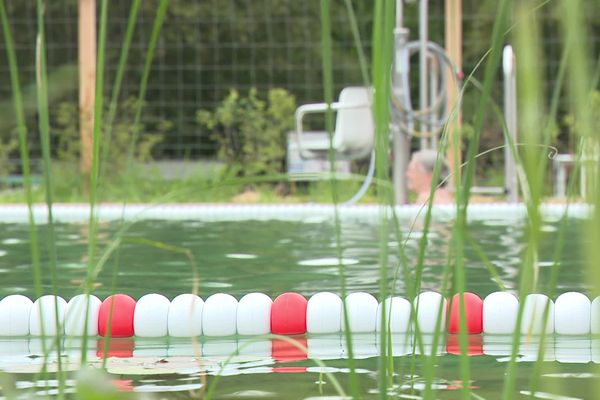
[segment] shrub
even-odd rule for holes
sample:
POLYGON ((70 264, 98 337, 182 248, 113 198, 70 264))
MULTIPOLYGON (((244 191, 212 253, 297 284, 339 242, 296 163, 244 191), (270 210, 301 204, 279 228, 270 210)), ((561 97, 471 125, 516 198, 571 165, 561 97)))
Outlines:
MULTIPOLYGON (((131 137, 136 129, 144 134, 140 134, 133 153, 134 160, 144 162, 152 159, 152 149, 163 140, 163 135, 172 128, 173 124, 168 121, 161 121, 156 127, 154 132, 148 132, 144 125, 135 126, 134 121, 136 98, 128 98, 119 105, 116 119, 113 124, 107 159, 100 160, 106 164, 106 170, 110 172, 116 172, 125 167, 131 146, 131 137)), ((79 113, 77 104, 70 102, 64 102, 59 105, 52 124, 52 131, 55 153, 58 160, 69 163, 79 162, 81 142, 79 128, 79 113)), ((106 127, 103 126, 102 138, 104 147, 106 138, 106 127)))
POLYGON ((237 90, 231 90, 229 94, 214 111, 203 110, 197 111, 197 121, 211 131, 211 136, 218 144, 217 158, 227 164, 225 175, 243 177, 283 173, 285 167, 287 133, 293 126, 293 117, 296 106, 294 97, 284 89, 269 89, 266 102, 258 97, 257 89, 249 89, 247 97, 241 97, 237 90))
MULTIPOLYGON (((17 140, 13 138, 10 138, 5 141, 0 138, 0 179, 6 178, 13 172, 13 166, 10 161, 11 156, 18 148, 18 144, 17 140)), ((0 180, 0 185, 2 185, 2 181, 0 180)))

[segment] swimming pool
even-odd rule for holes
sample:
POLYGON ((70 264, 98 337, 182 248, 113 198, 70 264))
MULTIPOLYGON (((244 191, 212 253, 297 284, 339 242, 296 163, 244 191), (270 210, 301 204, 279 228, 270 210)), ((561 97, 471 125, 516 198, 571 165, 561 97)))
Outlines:
MULTIPOLYGON (((263 292, 272 297, 293 290, 307 297, 319 291, 340 291, 333 208, 326 206, 209 206, 159 207, 135 206, 124 210, 116 205, 100 209, 99 250, 104 249, 115 237, 121 218, 138 221, 129 228, 118 256, 110 258, 97 280, 95 294, 102 298, 115 291, 138 298, 153 291, 171 298, 192 289, 193 277, 189 260, 183 255, 153 244, 158 242, 190 250, 197 266, 202 298, 221 292, 239 297, 251 292, 263 292), (116 288, 112 287, 113 271, 117 267, 116 288)), ((306 354, 277 339, 263 339, 253 342, 248 337, 202 338, 198 347, 183 339, 120 339, 110 343, 108 371, 134 391, 181 392, 172 398, 203 389, 200 377, 221 372, 225 375, 217 387, 217 398, 280 398, 301 399, 336 395, 331 383, 321 372, 330 371, 345 385, 348 373, 347 353, 342 335, 311 336, 298 338, 309 348, 306 354), (328 369, 315 365, 311 358, 322 358, 328 369), (236 355, 227 366, 222 365, 230 354, 236 355), (202 354, 202 362, 193 354, 202 354)), ((341 254, 345 269, 348 292, 363 291, 379 295, 379 207, 346 207, 340 210, 341 254)), ((468 229, 493 263, 509 290, 514 290, 524 248, 525 221, 523 207, 474 206, 468 229)), ((597 376, 594 362, 600 361, 600 343, 591 337, 550 337, 546 344, 545 362, 540 377, 541 392, 589 399, 597 376)), ((86 206, 62 206, 55 209, 58 261, 57 284, 64 299, 80 293, 87 266, 86 206)), ((21 294, 34 298, 27 228, 23 206, 0 209, 3 222, 0 231, 0 272, 3 282, 0 295, 21 294)), ((475 393, 485 398, 496 398, 502 386, 510 345, 509 339, 477 335, 470 338, 472 381, 475 393)), ((572 207, 566 229, 570 244, 562 251, 560 279, 556 292, 587 291, 583 270, 581 226, 587 211, 586 207, 572 207)), ((452 208, 437 210, 431 229, 423 279, 423 289, 439 290, 452 231, 452 208)), ((39 364, 40 338, 0 340, 1 368, 16 373, 22 389, 35 385, 33 372, 39 364)), ((411 376, 411 345, 413 337, 395 337, 396 374, 391 392, 395 397, 418 398, 423 383, 418 356, 411 376)), ((376 334, 354 335, 361 388, 366 397, 377 397, 378 339, 376 334)), ((459 357, 452 354, 452 337, 447 346, 441 346, 435 384, 438 398, 458 398, 460 385, 459 357)), ((546 221, 543 226, 539 266, 541 287, 547 286, 562 206, 545 208, 546 221)), ((498 289, 477 253, 466 249, 466 289, 484 296, 498 289)), ((418 210, 412 207, 398 210, 409 264, 413 266, 423 223, 418 217, 410 236, 406 237, 418 210)), ((530 391, 531 360, 536 358, 536 341, 524 342, 516 392, 530 391)), ((64 343, 67 365, 78 369, 77 344, 67 338, 64 343)), ((398 265, 398 239, 392 234, 388 235, 390 273, 398 265)), ((106 353, 101 339, 89 338, 90 361, 106 353)), ((396 295, 406 294, 401 281, 394 287, 396 295)), ((43 266, 47 267, 49 260, 42 243, 43 266)), ((46 225, 41 223, 37 227, 43 241, 46 225)), ((36 210, 38 222, 44 216, 44 206, 36 210)), ((46 292, 52 291, 48 277, 44 278, 46 292)))

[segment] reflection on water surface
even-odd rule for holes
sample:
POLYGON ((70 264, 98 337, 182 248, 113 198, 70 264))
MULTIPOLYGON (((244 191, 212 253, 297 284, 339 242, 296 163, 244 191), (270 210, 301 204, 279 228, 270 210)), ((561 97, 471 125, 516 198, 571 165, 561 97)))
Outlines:
MULTIPOLYGON (((239 299, 246 293, 258 291, 274 297, 283 292, 298 291, 307 297, 319 291, 341 291, 334 225, 327 218, 315 217, 306 223, 298 221, 140 221, 128 230, 119 251, 110 258, 98 275, 96 294, 102 298, 112 292, 112 275, 117 274, 116 291, 138 297, 152 291, 171 297, 192 290, 194 267, 200 279, 200 295, 204 298, 218 292, 230 293, 239 299), (152 240, 188 250, 193 256, 194 265, 182 253, 151 245, 152 240)), ((202 340, 196 345, 171 338, 162 340, 114 340, 105 351, 105 343, 94 338, 89 342, 87 358, 92 365, 100 365, 102 355, 109 356, 108 371, 122 389, 143 392, 163 392, 162 397, 179 398, 201 393, 219 371, 224 376, 217 387, 216 398, 228 399, 269 398, 287 399, 336 398, 337 394, 325 372, 331 372, 347 389, 348 363, 346 359, 348 350, 343 336, 301 337, 300 341, 309 348, 305 354, 281 341, 238 337, 202 340), (324 360, 326 367, 315 364, 314 359, 324 360)), ((391 233, 382 239, 378 224, 360 219, 342 219, 340 244, 348 291, 364 291, 379 295, 380 242, 389 243, 388 262, 390 277, 397 272, 400 258, 399 246, 403 245, 409 269, 414 267, 422 232, 418 222, 409 233, 413 221, 401 220, 402 238, 391 233)), ((576 398, 590 398, 597 373, 595 365, 600 359, 600 347, 597 340, 589 338, 566 338, 550 336, 544 348, 544 360, 538 384, 548 393, 576 398)), ((515 289, 524 249, 525 225, 521 220, 471 221, 469 235, 486 255, 509 291, 515 289)), ((27 225, 3 224, 0 230, 0 274, 3 280, 1 296, 17 293, 34 297, 27 225)), ((471 380, 474 392, 484 398, 498 398, 510 352, 510 338, 475 336, 470 339, 471 380)), ((56 225, 60 294, 67 299, 80 292, 87 265, 87 226, 73 223, 56 225)), ((35 374, 42 359, 40 339, 30 338, 26 340, 0 340, 0 368, 16 373, 18 389, 52 394, 56 392, 56 383, 35 374)), ((420 398, 424 383, 421 357, 412 357, 414 340, 407 336, 393 339, 395 375, 389 394, 397 398, 420 398)), ((423 289, 439 289, 452 235, 452 221, 435 221, 428 239, 423 280, 423 289)), ((587 285, 583 282, 581 221, 574 219, 567 224, 569 243, 558 261, 561 267, 559 291, 586 291, 587 285)), ((353 348, 362 392, 369 398, 378 398, 377 379, 379 343, 377 335, 355 335, 353 348)), ((460 398, 460 370, 455 339, 451 337, 436 350, 437 398, 460 398)), ((499 287, 491 278, 485 262, 473 248, 466 247, 467 289, 484 297, 499 287)), ((548 282, 555 252, 557 222, 547 222, 542 233, 540 261, 540 280, 542 288, 548 282)), ((518 392, 530 391, 529 378, 539 351, 539 343, 532 341, 520 345, 518 392)), ((78 369, 82 345, 65 338, 62 357, 66 369, 78 369)), ((119 228, 117 221, 100 225, 99 254, 107 249, 119 228)), ((46 363, 51 371, 56 365, 58 355, 50 353, 46 363)), ((393 289, 398 296, 405 293, 404 283, 399 279, 393 289)), ((42 247, 43 269, 48 270, 49 257, 42 247)), ((50 292, 50 281, 47 273, 44 277, 45 292, 50 292)), ((45 238, 45 226, 39 225, 40 238, 45 238)), ((425 352, 432 351, 430 343, 424 342, 425 352)))

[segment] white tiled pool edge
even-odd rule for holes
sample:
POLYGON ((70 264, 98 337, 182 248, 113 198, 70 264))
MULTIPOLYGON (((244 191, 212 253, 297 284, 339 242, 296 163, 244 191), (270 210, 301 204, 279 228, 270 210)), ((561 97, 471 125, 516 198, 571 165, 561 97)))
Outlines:
MULTIPOLYGON (((273 204, 249 205, 227 204, 194 204, 181 203, 160 205, 144 204, 100 204, 96 210, 99 221, 121 220, 147 220, 151 219, 174 220, 231 221, 266 220, 300 221, 311 218, 333 218, 334 206, 330 204, 273 204)), ((469 205, 468 215, 471 220, 509 219, 522 219, 528 214, 524 204, 487 203, 469 205)), ((55 222, 85 222, 89 220, 90 208, 89 204, 68 204, 55 204, 52 209, 55 222)), ((589 215, 591 208, 588 204, 570 204, 568 208, 563 204, 543 204, 540 209, 544 218, 552 220, 560 218, 567 212, 570 218, 585 218, 589 215)), ((381 207, 377 205, 355 205, 351 206, 338 206, 339 216, 343 218, 374 220, 380 216, 381 207)), ((0 205, 0 223, 26 223, 28 219, 28 210, 25 204, 0 205)), ((419 206, 409 205, 395 207, 398 218, 413 218, 419 215, 425 215, 426 209, 419 206)), ((455 206, 434 206, 433 213, 434 219, 451 220, 456 214, 455 206)), ((46 223, 48 215, 48 210, 45 204, 36 204, 33 208, 35 223, 46 223)))

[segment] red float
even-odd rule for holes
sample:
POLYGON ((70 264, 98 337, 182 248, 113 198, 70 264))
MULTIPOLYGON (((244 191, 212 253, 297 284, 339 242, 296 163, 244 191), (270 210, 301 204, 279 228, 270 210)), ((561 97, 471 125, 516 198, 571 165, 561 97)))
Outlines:
MULTIPOLYGON (((483 339, 481 335, 474 335, 472 336, 468 336, 467 341, 468 339, 467 355, 472 356, 483 355, 483 339)), ((450 334, 452 335, 448 335, 447 341, 446 348, 447 353, 452 354, 459 355, 461 354, 460 341, 459 335, 455 334, 450 334)))
POLYGON ((107 332, 109 323, 109 318, 111 318, 110 331, 110 336, 115 338, 124 337, 129 337, 134 336, 134 312, 136 304, 135 300, 129 296, 122 294, 116 294, 105 299, 100 306, 98 320, 98 332, 100 336, 107 336, 107 332))
POLYGON ((128 338, 122 339, 111 339, 110 341, 107 339, 97 339, 97 349, 96 353, 97 357, 102 358, 108 358, 112 357, 119 358, 128 358, 133 357, 133 353, 135 344, 133 339, 128 338), (106 346, 108 341, 108 349, 106 346))
MULTIPOLYGON (((308 353, 303 350, 308 348, 307 340, 305 336, 291 338, 294 340, 304 349, 300 348, 293 344, 287 341, 279 339, 272 339, 272 357, 279 363, 287 363, 305 360, 308 359, 308 353)), ((273 368, 273 372, 280 373, 304 373, 307 371, 307 367, 301 366, 278 366, 273 368)))
POLYGON ((298 346, 285 340, 277 339, 272 339, 272 357, 278 362, 291 362, 305 360, 308 358, 307 352, 304 350, 308 347, 306 337, 301 336, 291 338, 300 346, 298 346))
MULTIPOLYGON (((482 299, 478 296, 469 292, 464 292, 463 297, 467 330, 467 334, 478 334, 482 333, 483 303, 482 299)), ((455 294, 450 304, 449 323, 448 332, 451 334, 459 333, 460 321, 460 294, 455 294)))
POLYGON ((306 320, 307 300, 301 295, 297 293, 290 292, 282 294, 275 299, 272 305, 271 312, 271 332, 274 334, 281 334, 285 335, 300 334, 306 333, 306 320))

